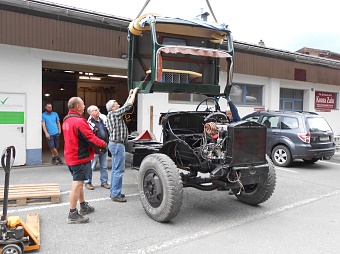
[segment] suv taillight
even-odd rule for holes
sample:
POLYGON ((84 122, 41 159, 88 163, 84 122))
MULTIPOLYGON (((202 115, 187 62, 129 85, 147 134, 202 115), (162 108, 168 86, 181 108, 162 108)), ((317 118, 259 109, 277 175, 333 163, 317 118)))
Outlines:
POLYGON ((308 132, 306 133, 299 133, 297 134, 300 139, 304 142, 306 143, 310 143, 310 133, 308 132))

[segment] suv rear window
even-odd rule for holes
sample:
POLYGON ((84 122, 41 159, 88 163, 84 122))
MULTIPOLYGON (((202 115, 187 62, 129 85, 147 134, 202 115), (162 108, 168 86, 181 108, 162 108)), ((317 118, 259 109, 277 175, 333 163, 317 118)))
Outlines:
POLYGON ((295 129, 299 127, 298 120, 297 118, 291 117, 282 117, 281 128, 282 129, 295 129))
POLYGON ((323 132, 332 131, 331 128, 325 119, 320 117, 314 117, 312 118, 307 118, 307 120, 309 127, 309 131, 312 132, 323 132))

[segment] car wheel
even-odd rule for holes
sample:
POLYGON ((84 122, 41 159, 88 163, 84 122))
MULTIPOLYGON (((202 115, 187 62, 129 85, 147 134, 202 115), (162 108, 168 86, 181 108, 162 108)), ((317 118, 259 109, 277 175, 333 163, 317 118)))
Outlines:
POLYGON ((268 200, 274 192, 276 184, 276 174, 273 163, 270 158, 266 155, 269 168, 269 170, 267 175, 266 178, 263 183, 247 185, 244 186, 244 191, 239 194, 237 189, 232 189, 232 192, 236 195, 237 199, 244 203, 251 205, 256 205, 264 202, 268 200))
POLYGON ((140 197, 143 207, 149 217, 158 222, 165 222, 170 220, 178 214, 183 200, 182 180, 175 164, 166 154, 151 154, 144 158, 139 169, 138 182, 140 197))
POLYGON ((278 145, 273 149, 271 154, 271 158, 273 162, 276 166, 287 167, 292 163, 292 157, 290 151, 286 146, 282 145, 278 145))
POLYGON ((312 164, 318 161, 319 159, 314 158, 310 160, 303 160, 304 162, 308 164, 312 164))

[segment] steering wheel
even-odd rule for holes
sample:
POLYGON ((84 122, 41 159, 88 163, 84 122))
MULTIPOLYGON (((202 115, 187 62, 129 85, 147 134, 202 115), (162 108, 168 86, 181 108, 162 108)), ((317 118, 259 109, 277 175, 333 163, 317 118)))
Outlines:
POLYGON ((220 105, 219 107, 218 99, 217 99, 213 97, 210 97, 203 99, 198 105, 196 108, 196 111, 199 111, 200 106, 204 104, 205 102, 205 107, 206 107, 205 111, 212 112, 216 112, 220 110, 220 105), (213 105, 209 105, 208 102, 209 101, 213 102, 213 105), (214 107, 214 111, 213 109, 214 107))
POLYGON ((217 122, 218 121, 222 122, 225 121, 227 121, 229 124, 230 120, 227 115, 221 112, 212 112, 212 113, 208 115, 204 118, 204 122, 212 121, 209 119, 213 119, 217 122))

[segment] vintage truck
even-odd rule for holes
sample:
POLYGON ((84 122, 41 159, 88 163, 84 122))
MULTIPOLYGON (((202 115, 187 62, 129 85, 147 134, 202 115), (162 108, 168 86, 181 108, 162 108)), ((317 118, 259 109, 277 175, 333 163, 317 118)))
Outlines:
MULTIPOLYGON (((152 93, 156 92, 200 94, 205 96, 194 111, 163 112, 160 116, 159 123, 162 127, 162 140, 159 142, 146 132, 130 136, 126 149, 132 156, 133 167, 139 170, 138 177, 138 185, 141 202, 148 216, 157 221, 164 222, 173 219, 179 212, 183 197, 183 187, 193 187, 203 191, 230 190, 241 202, 251 205, 256 205, 264 202, 270 198, 274 191, 276 183, 275 169, 271 161, 266 155, 266 127, 258 123, 243 121, 231 123, 225 113, 220 110, 219 99, 229 95, 232 84, 234 53, 232 34, 225 24, 210 23, 199 19, 189 19, 165 17, 154 14, 145 14, 132 21, 129 26, 128 42, 129 47, 128 58, 128 88, 139 87, 141 93, 152 93), (226 72, 225 84, 220 85, 220 70, 226 72)), ((229 192, 221 192, 222 196, 229 192)))

